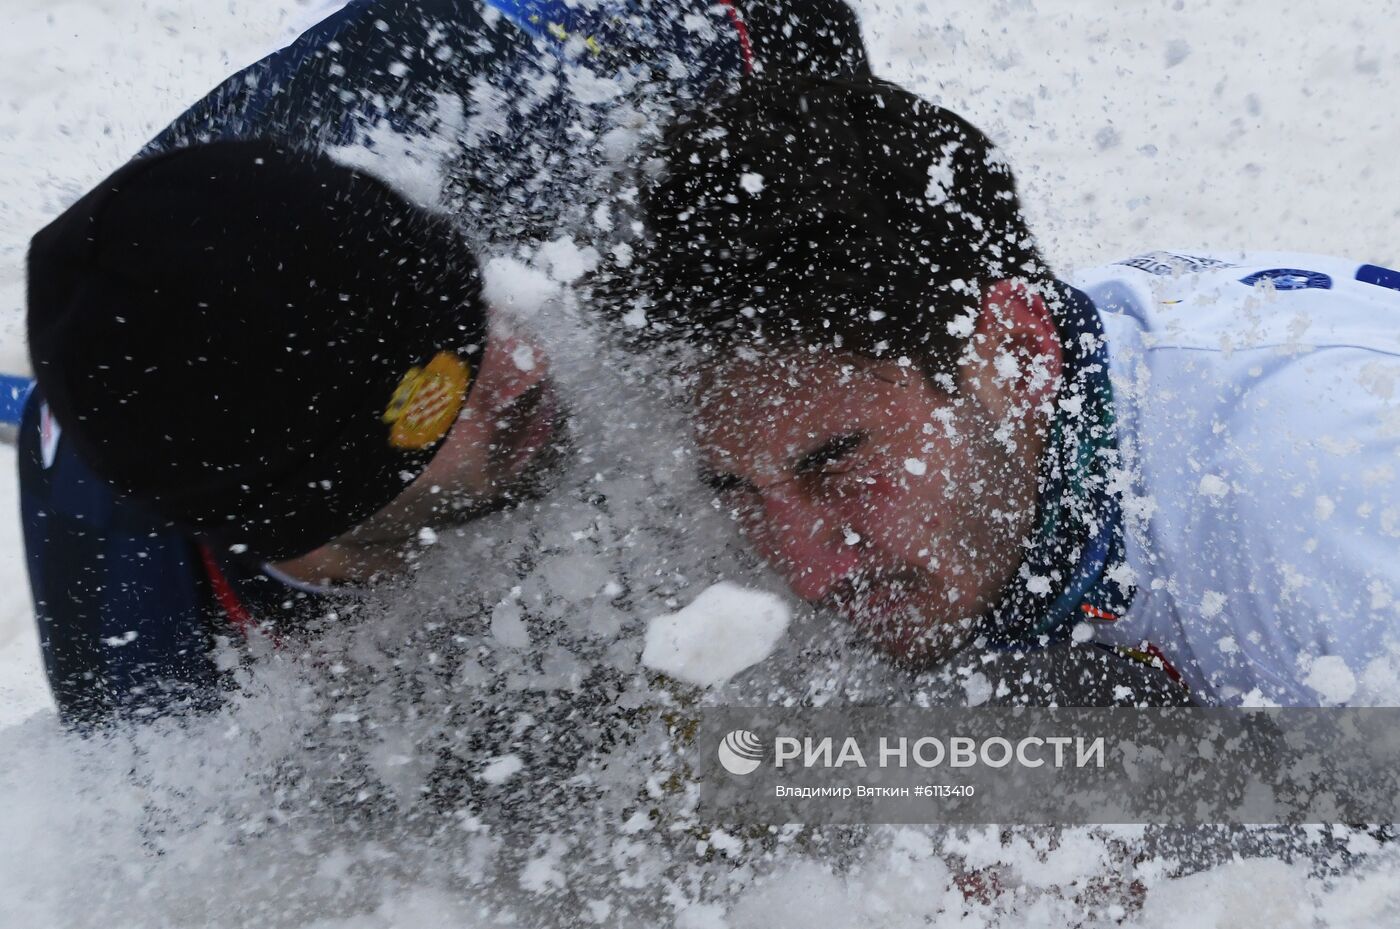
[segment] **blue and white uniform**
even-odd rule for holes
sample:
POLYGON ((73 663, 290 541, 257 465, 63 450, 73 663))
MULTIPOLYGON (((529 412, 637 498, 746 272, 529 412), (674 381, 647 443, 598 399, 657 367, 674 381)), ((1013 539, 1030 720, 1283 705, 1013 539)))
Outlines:
POLYGON ((1308 705, 1393 703, 1400 698, 1400 357, 1400 272, 1333 258, 1280 253, 1198 254, 1158 252, 1078 274, 1073 281, 1098 306, 1105 330, 1124 467, 1118 481, 1127 520, 1127 564, 1137 588, 1127 615, 1093 625, 1097 640, 1163 655, 1206 703, 1308 705))

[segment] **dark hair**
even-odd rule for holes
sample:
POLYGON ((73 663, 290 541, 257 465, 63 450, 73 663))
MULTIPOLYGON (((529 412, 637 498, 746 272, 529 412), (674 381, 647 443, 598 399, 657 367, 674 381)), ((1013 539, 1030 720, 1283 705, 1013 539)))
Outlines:
POLYGON ((909 356, 927 369, 949 370, 964 341, 953 320, 978 306, 983 286, 998 279, 1015 279, 1042 286, 1051 279, 1022 216, 1012 173, 986 136, 963 119, 887 82, 871 78, 837 80, 777 75, 750 80, 735 93, 677 118, 663 140, 641 198, 648 233, 629 272, 630 289, 611 284, 613 303, 621 302, 633 343, 715 351, 723 344, 793 342, 834 346, 878 357, 909 356))

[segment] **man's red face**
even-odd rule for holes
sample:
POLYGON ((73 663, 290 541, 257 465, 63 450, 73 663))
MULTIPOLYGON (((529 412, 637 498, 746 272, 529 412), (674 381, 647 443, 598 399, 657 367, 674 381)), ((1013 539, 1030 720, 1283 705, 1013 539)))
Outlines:
POLYGON ((1022 539, 1034 515, 1034 456, 1008 442, 973 396, 953 395, 907 364, 879 362, 848 353, 792 351, 737 360, 705 378, 698 395, 697 433, 709 482, 760 555, 781 572, 797 596, 836 609, 889 653, 914 665, 927 664, 959 645, 978 616, 988 609, 1019 563, 1022 539))

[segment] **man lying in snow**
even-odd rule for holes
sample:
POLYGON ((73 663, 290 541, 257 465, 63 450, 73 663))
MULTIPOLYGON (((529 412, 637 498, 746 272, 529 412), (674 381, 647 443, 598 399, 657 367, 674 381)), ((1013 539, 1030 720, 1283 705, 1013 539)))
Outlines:
POLYGON ((840 2, 802 3, 800 17, 779 3, 556 2, 346 2, 291 45, 230 78, 154 140, 142 160, 116 173, 36 237, 30 256, 29 336, 38 386, 28 400, 19 438, 22 504, 27 555, 46 667, 62 716, 73 723, 152 713, 213 701, 219 674, 209 654, 216 636, 332 609, 330 584, 356 584, 401 569, 432 528, 508 504, 537 485, 562 428, 543 360, 488 316, 472 251, 483 242, 551 230, 591 204, 585 187, 600 159, 614 152, 598 134, 625 107, 699 92, 717 80, 764 68, 864 69, 864 52, 852 13, 840 2), (373 179, 313 152, 396 136, 445 140, 454 226, 373 179))
POLYGON ((1308 705, 1388 698, 1357 687, 1385 684, 1396 616, 1397 414, 1392 388, 1400 372, 1394 322, 1400 318, 1400 273, 1354 262, 1295 255, 1196 256, 1159 252, 1077 275, 1078 289, 1060 282, 1046 265, 1022 217, 1011 172, 979 130, 887 82, 778 78, 753 81, 734 97, 681 118, 666 141, 664 173, 643 198, 652 239, 638 279, 650 285, 650 301, 625 306, 633 337, 666 350, 690 381, 707 480, 758 550, 802 597, 840 612, 898 660, 923 667, 963 650, 1090 642, 1157 663, 1208 703, 1308 705))

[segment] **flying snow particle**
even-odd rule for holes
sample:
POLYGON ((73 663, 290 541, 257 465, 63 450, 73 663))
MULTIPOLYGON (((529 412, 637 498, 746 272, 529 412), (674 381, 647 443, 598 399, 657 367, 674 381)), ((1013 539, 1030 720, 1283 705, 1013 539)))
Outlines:
POLYGON ((556 837, 551 839, 548 847, 542 854, 526 863, 522 868, 518 878, 520 886, 530 893, 540 894, 550 890, 559 890, 565 886, 565 878, 560 864, 568 847, 563 840, 556 837))
POLYGON ((765 178, 760 174, 751 172, 742 174, 740 180, 740 186, 748 193, 752 195, 756 195, 765 189, 765 178))
POLYGON ((511 648, 522 649, 529 648, 532 642, 528 627, 524 621, 522 608, 516 603, 508 600, 499 604, 493 609, 490 627, 493 637, 503 645, 511 648))
POLYGON ((1319 496, 1315 499, 1314 514, 1317 521, 1322 522, 1329 520, 1335 511, 1335 503, 1329 496, 1319 496))
POLYGON ((1337 704, 1344 704, 1355 695, 1357 688, 1357 679, 1345 660, 1339 656, 1323 656, 1314 661, 1303 683, 1315 691, 1328 703, 1337 704))
POLYGON ((536 362, 533 351, 529 346, 523 344, 516 347, 512 353, 512 360, 517 369, 527 372, 533 370, 536 366, 536 362))
POLYGON ((642 658, 643 665, 686 683, 703 687, 723 685, 740 672, 765 660, 786 632, 791 616, 786 604, 774 594, 747 589, 728 582, 721 582, 706 589, 688 606, 676 612, 652 619, 647 630, 642 658))
POLYGON ((1202 477, 1198 485, 1198 492, 1206 496, 1217 499, 1223 498, 1229 492, 1229 486, 1220 476, 1208 474, 1202 477))
POLYGON ((511 257, 498 256, 488 260, 483 270, 484 285, 483 296, 490 305, 509 309, 513 318, 523 318, 533 315, 550 302, 558 298, 562 292, 560 285, 544 271, 511 257))
POLYGON ((956 317, 947 324, 947 332, 956 338, 966 338, 971 336, 975 330, 977 319, 976 314, 971 313, 956 317))
POLYGON ((993 694, 993 688, 987 677, 980 672, 975 672, 961 682, 965 693, 968 707, 973 707, 981 705, 987 702, 993 694))
POLYGON ((1137 583, 1136 572, 1125 562, 1120 562, 1108 568, 1105 575, 1107 579, 1124 588, 1134 587, 1137 583))
POLYGON ((383 120, 368 128, 363 139, 348 145, 330 148, 326 153, 336 162, 371 174, 392 187, 415 204, 434 211, 444 209, 443 192, 456 151, 456 136, 467 128, 466 107, 462 99, 453 94, 435 94, 431 118, 441 123, 441 131, 427 134, 401 133, 398 127, 383 120))
POLYGON ((525 768, 522 761, 516 754, 509 754, 492 759, 485 767, 479 776, 481 780, 489 784, 501 784, 525 768))
POLYGON ((904 469, 910 474, 916 476, 923 476, 927 470, 927 466, 925 462, 919 459, 911 458, 904 459, 904 469))
POLYGON ((571 284, 598 268, 601 256, 592 246, 580 246, 571 238, 566 235, 539 246, 536 262, 546 267, 550 278, 561 284, 571 284))
POLYGON ((1203 595, 1200 608, 1203 618, 1213 618, 1221 614, 1227 602, 1227 596, 1221 592, 1208 590, 1203 595))
POLYGON ((604 232, 611 232, 614 227, 614 223, 608 203, 600 203, 595 209, 593 215, 593 221, 595 226, 604 232))
POLYGON ((924 198, 932 205, 937 206, 949 201, 956 180, 954 168, 953 156, 957 149, 956 143, 952 143, 943 152, 943 157, 929 166, 928 171, 929 179, 924 198))
POLYGON ((994 360, 994 365, 998 380, 1014 380, 1019 377, 1020 367, 1016 357, 1009 352, 999 352, 994 360))

